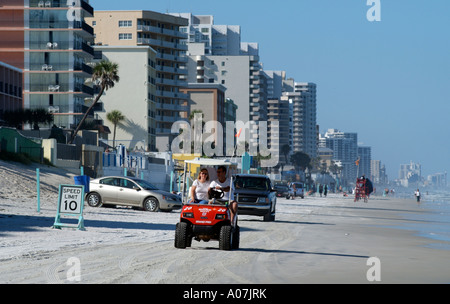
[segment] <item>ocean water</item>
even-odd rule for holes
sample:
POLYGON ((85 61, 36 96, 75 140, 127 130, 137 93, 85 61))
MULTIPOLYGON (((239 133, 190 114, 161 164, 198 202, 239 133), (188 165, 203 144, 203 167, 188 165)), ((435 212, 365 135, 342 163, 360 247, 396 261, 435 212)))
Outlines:
MULTIPOLYGON (((422 195, 421 198, 420 207, 424 209, 425 213, 414 215, 408 214, 407 218, 413 221, 400 228, 409 230, 416 231, 418 236, 428 238, 438 242, 433 242, 429 247, 441 249, 450 250, 450 189, 448 190, 421 190, 422 195)), ((399 194, 400 197, 415 199, 414 195, 412 190, 412 193, 403 193, 399 194)))

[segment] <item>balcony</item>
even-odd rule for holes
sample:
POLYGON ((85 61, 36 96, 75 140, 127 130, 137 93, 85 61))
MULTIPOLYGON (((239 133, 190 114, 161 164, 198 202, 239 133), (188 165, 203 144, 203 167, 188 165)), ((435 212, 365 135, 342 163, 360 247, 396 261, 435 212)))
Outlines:
MULTIPOLYGON (((29 8, 33 9, 36 8, 42 9, 61 8, 68 8, 70 7, 65 0, 56 1, 52 0, 30 0, 29 3, 29 8)), ((81 8, 86 12, 85 17, 93 17, 94 11, 94 10, 90 4, 83 0, 80 0, 81 8)))
POLYGON ((84 85, 76 85, 74 89, 75 92, 79 92, 87 94, 91 96, 95 95, 94 94, 94 89, 91 87, 87 86, 83 84, 84 85))

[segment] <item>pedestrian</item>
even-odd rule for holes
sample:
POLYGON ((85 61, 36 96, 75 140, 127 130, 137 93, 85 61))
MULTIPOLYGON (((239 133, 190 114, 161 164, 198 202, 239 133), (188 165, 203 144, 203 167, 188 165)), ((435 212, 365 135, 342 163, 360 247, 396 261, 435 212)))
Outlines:
POLYGON ((417 203, 420 203, 420 192, 418 188, 415 192, 416 200, 417 198, 417 203))
POLYGON ((328 186, 326 184, 324 187, 324 195, 326 198, 328 190, 328 186))
POLYGON ((321 183, 319 186, 319 192, 321 198, 322 196, 323 190, 323 186, 321 183))

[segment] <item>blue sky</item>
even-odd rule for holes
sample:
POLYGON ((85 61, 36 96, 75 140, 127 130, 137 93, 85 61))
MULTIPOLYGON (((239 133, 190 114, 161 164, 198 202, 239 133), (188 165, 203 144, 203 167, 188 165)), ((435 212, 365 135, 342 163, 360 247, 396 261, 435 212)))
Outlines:
POLYGON ((157 1, 131 0, 126 2, 99 0, 90 0, 95 10, 150 10, 160 12, 189 12, 199 15, 213 15, 215 24, 241 25, 242 41, 259 43, 261 61, 266 70, 286 70, 287 76, 299 81, 308 81, 317 83, 317 118, 321 133, 332 127, 347 132, 357 132, 360 144, 372 147, 372 159, 378 159, 385 163, 390 180, 397 178, 400 164, 412 161, 422 163, 422 175, 446 171, 450 174, 450 0, 381 0, 381 22, 369 22, 366 17, 367 11, 372 7, 367 5, 367 0, 282 0, 278 1, 254 0, 227 1, 205 0, 163 0, 157 1))

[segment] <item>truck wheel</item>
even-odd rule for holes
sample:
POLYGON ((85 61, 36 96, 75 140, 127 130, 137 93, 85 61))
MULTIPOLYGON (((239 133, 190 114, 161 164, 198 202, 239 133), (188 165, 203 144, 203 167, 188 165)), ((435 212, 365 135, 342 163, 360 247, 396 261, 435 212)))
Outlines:
POLYGON ((226 226, 222 226, 220 230, 219 247, 220 250, 229 250, 231 249, 232 239, 232 227, 228 225, 224 225, 226 226))
POLYGON ((175 239, 175 240, 174 244, 176 248, 180 248, 183 249, 187 247, 188 238, 187 233, 187 227, 188 227, 187 223, 183 222, 180 222, 176 224, 175 239))
POLYGON ((264 214, 264 219, 262 220, 266 222, 271 221, 275 221, 275 214, 273 214, 271 212, 267 213, 265 216, 264 214))

